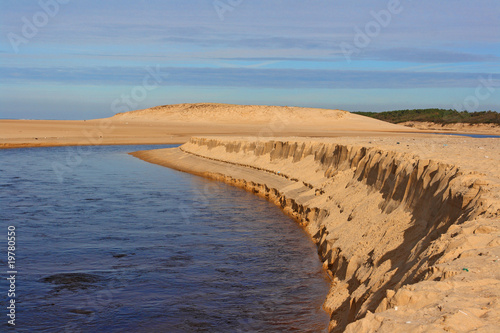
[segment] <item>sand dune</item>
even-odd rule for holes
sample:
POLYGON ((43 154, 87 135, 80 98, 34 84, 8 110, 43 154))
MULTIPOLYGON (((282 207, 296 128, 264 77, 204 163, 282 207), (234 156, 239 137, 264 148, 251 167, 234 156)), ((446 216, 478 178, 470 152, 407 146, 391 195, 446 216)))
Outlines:
POLYGON ((311 127, 321 129, 339 129, 385 131, 409 131, 401 126, 354 114, 347 111, 324 109, 281 106, 243 105, 208 103, 199 103, 197 104, 182 104, 159 106, 152 108, 116 114, 112 119, 123 121, 135 121, 139 122, 150 121, 192 123, 226 124, 266 125, 270 123, 280 123, 288 127, 299 131, 305 127, 311 127))
POLYGON ((196 104, 182 104, 158 106, 152 108, 122 113, 117 114, 112 118, 119 119, 146 121, 148 120, 181 122, 188 121, 218 123, 234 123, 249 122, 255 124, 264 124, 274 119, 281 119, 295 123, 298 121, 316 124, 321 121, 336 121, 347 117, 351 114, 347 111, 322 109, 281 106, 236 105, 230 104, 204 103, 196 104))
POLYGON ((498 172, 500 161, 500 147, 497 139, 478 139, 436 136, 432 139, 407 138, 398 140, 388 137, 319 139, 283 138, 262 139, 240 138, 195 138, 179 148, 137 152, 132 154, 144 160, 218 180, 246 189, 273 202, 303 225, 317 245, 320 258, 332 278, 332 286, 324 306, 331 314, 331 332, 348 332, 496 332, 500 326, 500 273, 498 269, 500 250, 498 221, 500 216, 500 178, 498 172))
POLYGON ((321 136, 334 136, 354 134, 361 135, 371 135, 378 132, 397 133, 416 131, 408 128, 353 114, 346 111, 290 107, 268 106, 247 106, 203 103, 205 104, 183 104, 162 106, 118 114, 109 118, 79 121, 35 120, 0 120, 0 148, 73 145, 122 144, 152 144, 185 143, 191 136, 202 135, 246 135, 263 137, 280 135, 321 136))

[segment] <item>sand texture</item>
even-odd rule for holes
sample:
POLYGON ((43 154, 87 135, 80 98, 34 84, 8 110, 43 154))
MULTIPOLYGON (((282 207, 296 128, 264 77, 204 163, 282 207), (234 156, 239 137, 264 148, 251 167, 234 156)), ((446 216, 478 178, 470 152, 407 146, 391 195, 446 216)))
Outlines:
POLYGON ((317 245, 320 258, 332 281, 331 288, 324 306, 331 315, 330 332, 498 332, 500 325, 500 272, 499 268, 500 244, 499 218, 500 214, 500 150, 499 139, 479 139, 439 136, 426 139, 385 137, 346 137, 329 139, 213 137, 195 138, 178 148, 136 152, 132 155, 144 160, 228 183, 246 189, 275 203, 302 225, 317 245))
POLYGON ((417 129, 428 131, 433 131, 455 133, 468 133, 490 135, 500 135, 500 125, 496 124, 470 124, 466 123, 446 124, 440 124, 429 122, 421 122, 409 121, 398 124, 412 128, 417 129))
POLYGON ((43 146, 129 144, 163 144, 187 142, 191 136, 208 135, 245 135, 262 137, 271 136, 289 136, 293 135, 334 137, 341 135, 371 135, 382 132, 394 135, 409 135, 404 133, 416 131, 404 126, 392 124, 370 118, 352 114, 347 111, 275 106, 247 106, 203 103, 205 104, 183 104, 162 106, 118 114, 110 118, 75 121, 41 120, 0 120, 0 148, 36 147, 43 146))

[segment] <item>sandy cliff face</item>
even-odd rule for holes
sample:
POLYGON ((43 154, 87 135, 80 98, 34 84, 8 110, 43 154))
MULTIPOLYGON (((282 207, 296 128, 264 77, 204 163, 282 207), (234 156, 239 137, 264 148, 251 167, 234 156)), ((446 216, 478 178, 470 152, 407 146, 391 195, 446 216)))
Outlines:
POLYGON ((446 124, 441 124, 429 122, 423 122, 407 121, 409 122, 399 123, 399 125, 403 125, 408 127, 422 130, 437 131, 455 133, 473 133, 489 135, 500 135, 500 125, 496 124, 486 124, 482 123, 478 124, 458 123, 446 124))
MULTIPOLYGON (((463 170, 458 166, 427 159, 420 159, 409 154, 361 145, 330 142, 313 142, 301 139, 255 141, 246 139, 193 138, 176 152, 202 163, 206 160, 219 163, 205 169, 199 166, 196 173, 244 188, 273 201, 305 227, 317 245, 319 255, 332 279, 332 287, 324 305, 331 314, 330 330, 334 332, 393 331, 427 332, 432 330, 458 332, 478 329, 485 332, 495 330, 500 323, 498 299, 500 287, 498 260, 500 245, 498 223, 499 212, 498 185, 484 174, 463 170)), ((169 165, 185 171, 191 171, 189 165, 170 160, 169 165)), ((148 160, 160 157, 152 151, 140 153, 135 156, 148 160)))

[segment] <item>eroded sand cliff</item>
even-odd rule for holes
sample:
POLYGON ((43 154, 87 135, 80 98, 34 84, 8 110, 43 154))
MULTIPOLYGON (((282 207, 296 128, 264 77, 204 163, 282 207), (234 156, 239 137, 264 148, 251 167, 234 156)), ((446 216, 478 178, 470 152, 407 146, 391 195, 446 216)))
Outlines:
POLYGON ((411 128, 429 131, 436 131, 454 133, 470 133, 488 135, 500 135, 500 125, 496 124, 490 124, 480 123, 476 124, 462 123, 440 124, 439 123, 425 122, 407 121, 409 122, 399 123, 399 125, 403 125, 411 128))
POLYGON ((319 255, 332 279, 332 286, 324 306, 331 314, 330 330, 334 332, 393 332, 397 331, 420 332, 442 331, 459 332, 475 330, 485 332, 495 331, 500 323, 499 303, 500 277, 499 265, 500 245, 498 222, 500 211, 498 167, 500 155, 496 139, 462 139, 441 137, 441 143, 436 147, 436 140, 414 139, 398 142, 391 138, 339 138, 316 141, 300 138, 251 140, 242 138, 194 138, 179 148, 137 152, 132 155, 148 161, 229 183, 244 188, 270 200, 303 225, 317 245, 319 255), (470 159, 460 159, 461 150, 465 156, 476 156, 477 168, 473 168, 470 159), (446 156, 455 156, 455 160, 434 158, 441 155, 439 149, 446 149, 446 156))

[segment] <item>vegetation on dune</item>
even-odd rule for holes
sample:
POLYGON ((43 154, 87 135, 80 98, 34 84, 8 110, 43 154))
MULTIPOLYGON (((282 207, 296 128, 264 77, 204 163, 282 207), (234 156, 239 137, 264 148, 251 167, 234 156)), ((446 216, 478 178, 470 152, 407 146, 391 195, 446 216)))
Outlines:
POLYGON ((482 123, 491 124, 500 124, 500 113, 493 111, 482 111, 472 112, 464 111, 460 112, 452 109, 439 109, 412 109, 378 112, 353 112, 353 113, 393 123, 400 123, 409 121, 426 122, 431 122, 443 124, 460 123, 478 124, 482 123))

